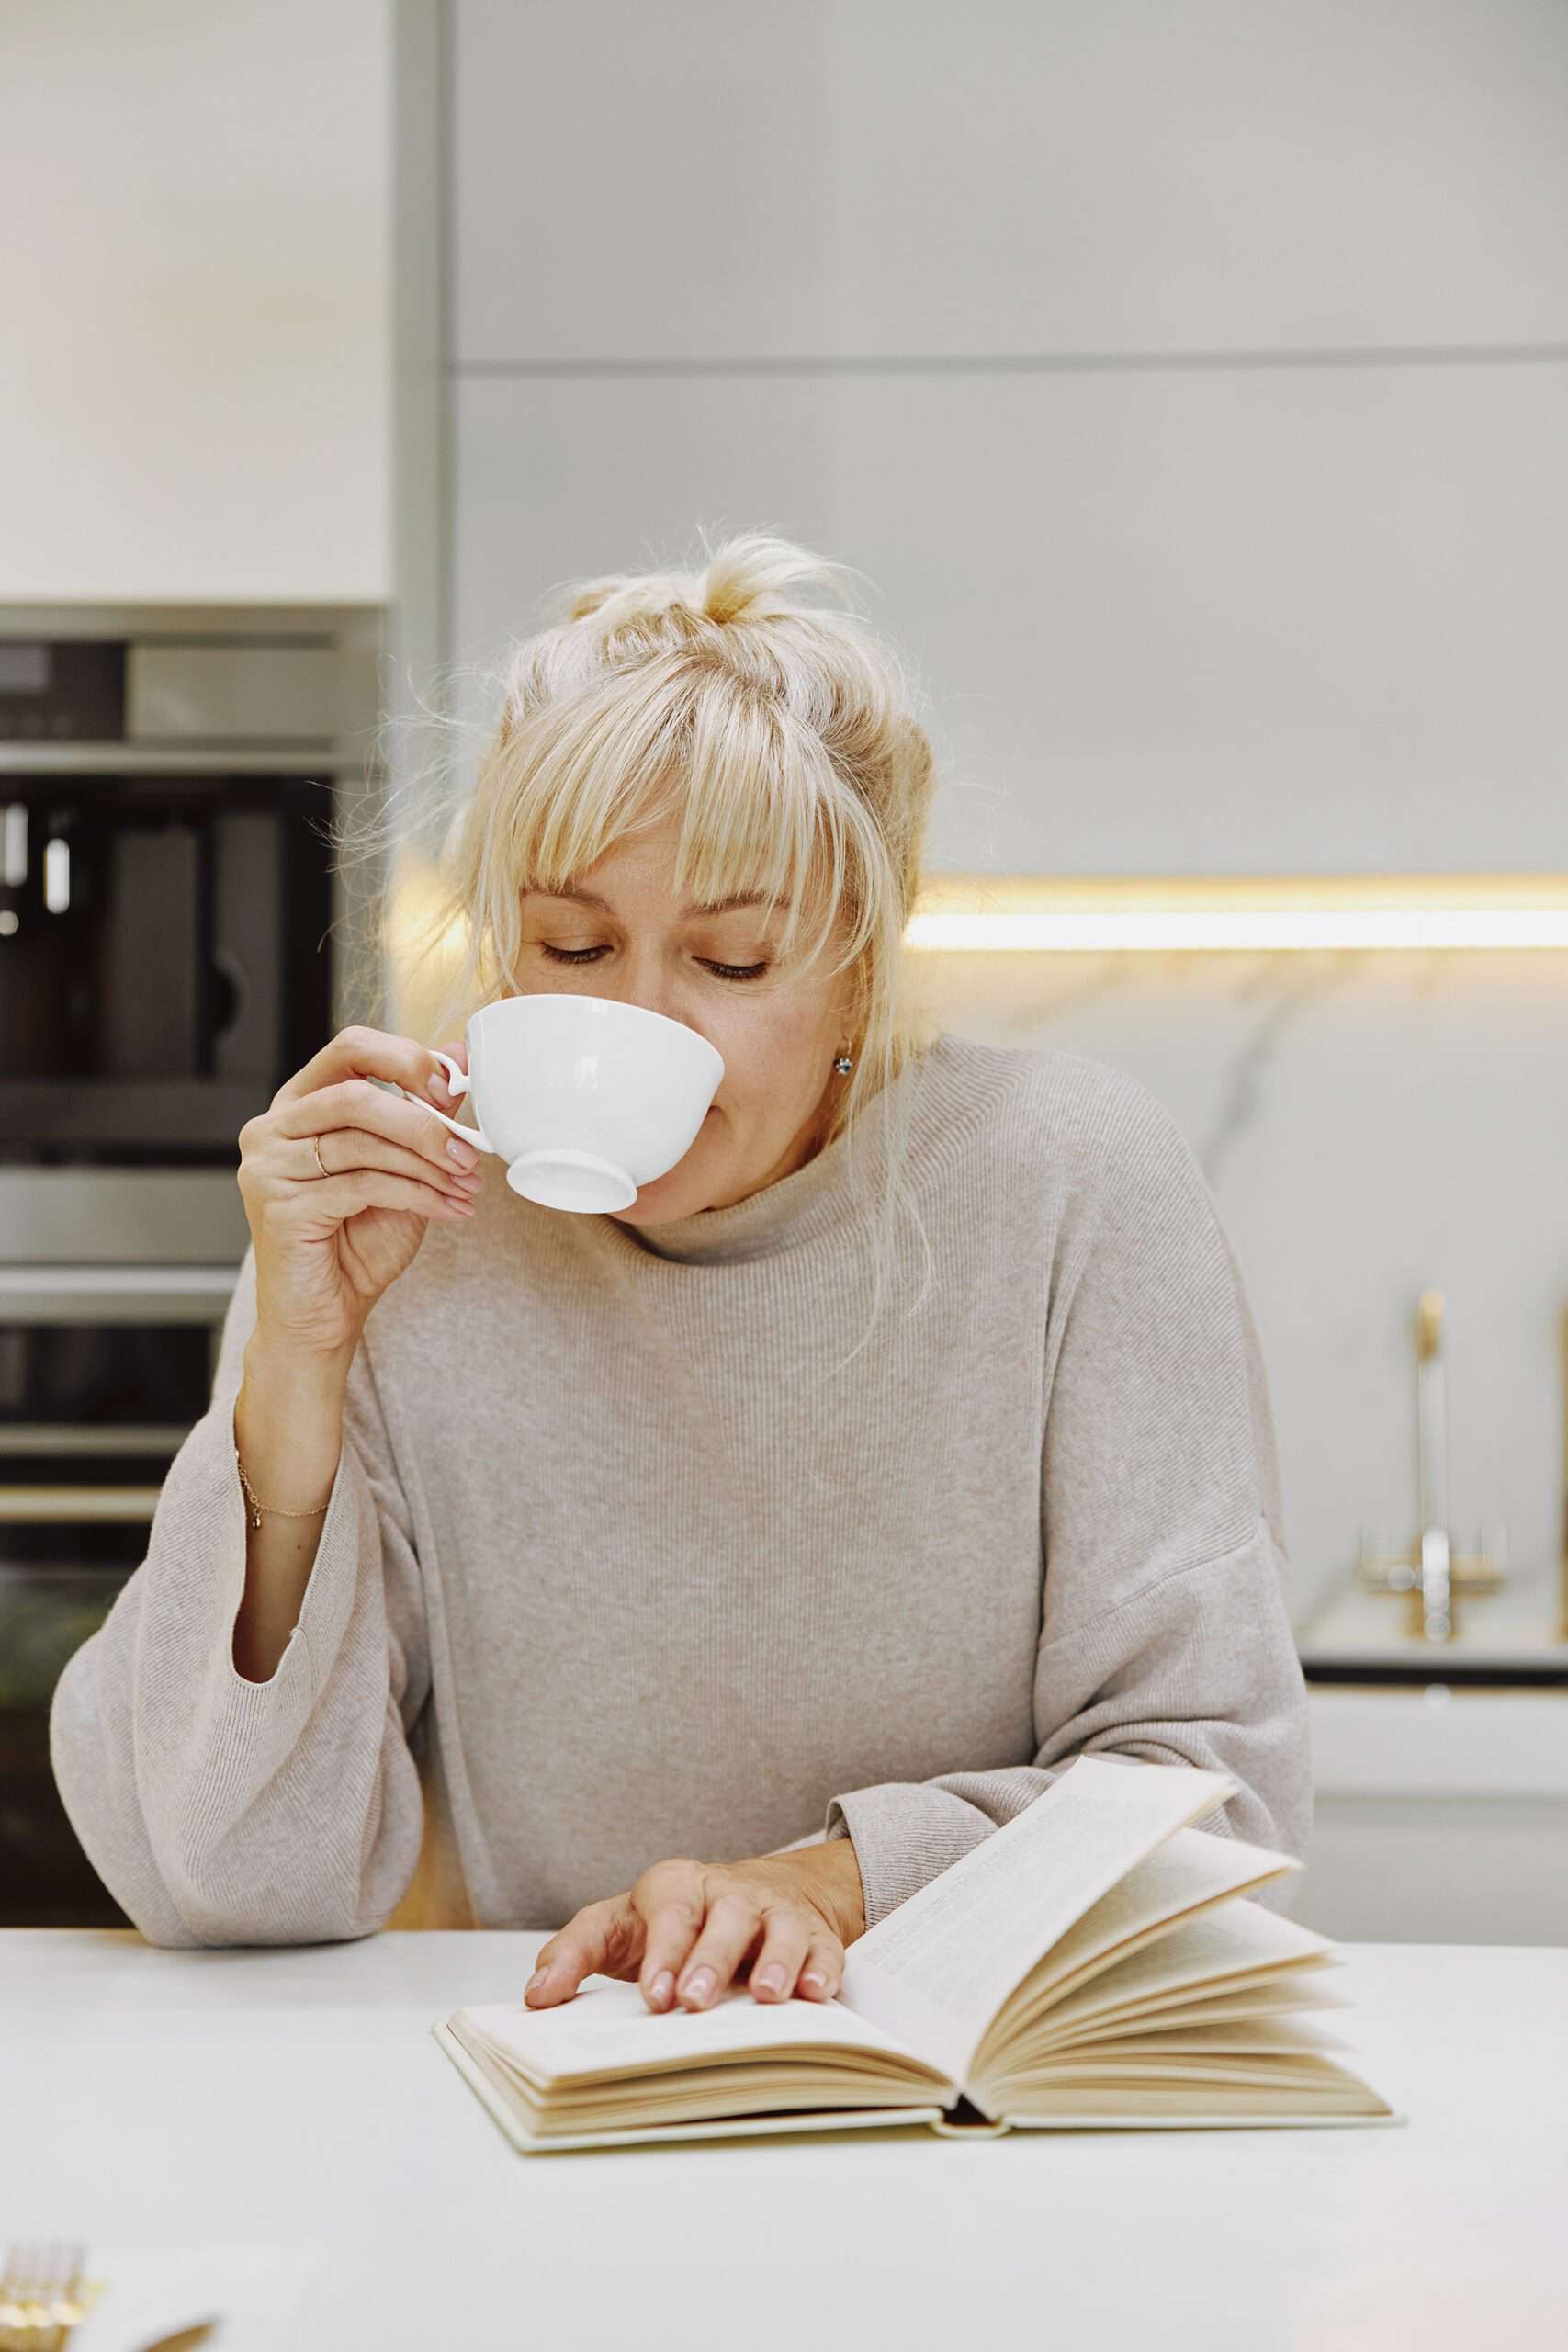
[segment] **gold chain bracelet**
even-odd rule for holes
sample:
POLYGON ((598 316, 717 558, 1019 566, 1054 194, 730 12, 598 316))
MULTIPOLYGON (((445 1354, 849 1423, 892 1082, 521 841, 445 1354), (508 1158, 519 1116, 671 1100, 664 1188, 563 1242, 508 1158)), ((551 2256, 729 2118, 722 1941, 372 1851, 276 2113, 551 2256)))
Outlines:
POLYGON ((250 1525, 259 1530, 262 1522, 261 1514, 265 1511, 275 1515, 291 1517, 305 1517, 321 1515, 329 1507, 331 1499, 313 1510, 290 1511, 264 1504, 255 1494, 245 1474, 236 1446, 234 1450, 234 1458, 241 1485, 251 1509, 246 1513, 250 1525))

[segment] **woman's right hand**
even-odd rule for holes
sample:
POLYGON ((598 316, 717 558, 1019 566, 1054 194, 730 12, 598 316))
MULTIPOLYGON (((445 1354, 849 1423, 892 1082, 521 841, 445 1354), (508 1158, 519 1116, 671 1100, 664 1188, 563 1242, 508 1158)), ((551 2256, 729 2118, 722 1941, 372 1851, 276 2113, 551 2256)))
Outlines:
MULTIPOLYGON (((434 1053, 408 1037, 356 1025, 342 1031, 277 1091, 268 1111, 249 1120, 240 1131, 241 1161, 237 1175, 254 1242, 257 1285, 256 1332, 284 1351, 330 1360, 351 1357, 372 1306, 412 1261, 430 1218, 458 1221, 472 1216, 480 1156, 418 1104, 369 1081, 382 1079, 434 1101, 450 1114, 458 1108, 434 1053)), ((466 1070, 466 1046, 459 1041, 445 1049, 466 1070)))

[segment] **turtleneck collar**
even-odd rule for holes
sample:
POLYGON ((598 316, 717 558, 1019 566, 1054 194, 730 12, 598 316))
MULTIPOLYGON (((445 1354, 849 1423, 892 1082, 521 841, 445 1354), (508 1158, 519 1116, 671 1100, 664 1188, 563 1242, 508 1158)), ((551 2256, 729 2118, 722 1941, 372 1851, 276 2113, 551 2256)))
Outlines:
POLYGON ((876 1212, 889 1151, 905 1150, 905 1180, 918 1182, 931 1156, 966 1129, 1002 1082, 999 1071, 987 1068, 977 1089, 964 1072, 965 1043, 943 1032, 924 1054, 912 1055, 888 1090, 888 1102, 874 1096, 854 1134, 841 1133, 799 1169, 736 1204, 655 1225, 629 1226, 608 1215, 592 1220, 619 1243, 670 1261, 689 1264, 736 1262, 763 1257, 815 1240, 876 1212))

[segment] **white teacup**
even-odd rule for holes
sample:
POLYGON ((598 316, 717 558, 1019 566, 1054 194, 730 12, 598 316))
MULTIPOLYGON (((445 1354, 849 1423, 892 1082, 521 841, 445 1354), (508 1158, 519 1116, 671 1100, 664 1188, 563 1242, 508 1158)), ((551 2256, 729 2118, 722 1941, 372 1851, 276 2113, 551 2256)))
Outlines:
POLYGON ((434 1111, 457 1135, 507 1161, 507 1182, 516 1193, 542 1205, 581 1213, 608 1213, 631 1205, 640 1187, 673 1168, 694 1143, 726 1070, 722 1056, 710 1042, 682 1023, 638 1006, 590 995, 548 991, 503 998, 479 1008, 467 1023, 469 1072, 439 1052, 455 1094, 468 1094, 481 1125, 474 1129, 434 1111))

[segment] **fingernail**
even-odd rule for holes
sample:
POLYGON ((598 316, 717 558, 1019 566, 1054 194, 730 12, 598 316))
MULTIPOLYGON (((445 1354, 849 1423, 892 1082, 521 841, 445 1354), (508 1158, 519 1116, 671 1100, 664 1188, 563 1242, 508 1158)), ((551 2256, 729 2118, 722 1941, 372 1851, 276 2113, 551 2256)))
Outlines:
POLYGON ((479 1157, 477 1149, 456 1137, 450 1137, 446 1147, 448 1157, 462 1170, 470 1170, 476 1167, 479 1157))
POLYGON ((689 2001, 699 2004, 705 2002, 712 1991, 714 1984, 714 1975, 711 1970, 703 1967, 686 1981, 682 1996, 689 2001))
POLYGON ((801 1979, 802 1985, 821 1991, 825 1984, 825 1978, 820 1973, 813 1971, 807 1973, 801 1979))
POLYGON ((549 1977, 549 1970, 547 1966, 542 1966, 536 1970, 525 1987, 525 1991, 533 1991, 541 1988, 549 1977))
POLYGON ((450 1085, 444 1072, 438 1069, 428 1080, 428 1090, 433 1096, 439 1100, 453 1099, 450 1085))
POLYGON ((650 1997, 654 2005, 661 2007, 671 1998, 673 1988, 673 1974, 667 1969, 660 1972, 653 1980, 649 1988, 650 1997))
POLYGON ((782 1968, 771 1966, 761 1972, 756 1981, 758 1989, 773 1994, 778 1993, 782 1988, 784 1978, 782 1968))

